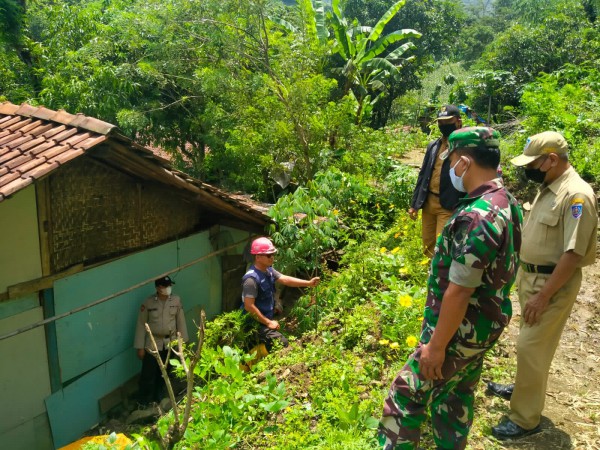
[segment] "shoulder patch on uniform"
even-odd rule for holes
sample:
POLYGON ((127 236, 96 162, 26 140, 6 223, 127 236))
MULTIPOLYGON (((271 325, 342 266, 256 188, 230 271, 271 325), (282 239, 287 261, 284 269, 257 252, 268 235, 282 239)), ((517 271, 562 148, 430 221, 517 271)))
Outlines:
POLYGON ((571 214, 574 219, 577 219, 581 217, 583 212, 583 206, 584 200, 581 198, 575 198, 571 203, 571 214))

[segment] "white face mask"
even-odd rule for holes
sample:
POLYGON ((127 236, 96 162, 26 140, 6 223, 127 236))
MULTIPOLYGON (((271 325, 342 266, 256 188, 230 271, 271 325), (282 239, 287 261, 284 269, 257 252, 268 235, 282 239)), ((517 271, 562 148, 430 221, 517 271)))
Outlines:
POLYGON ((459 163, 462 159, 461 157, 455 164, 451 167, 449 172, 452 185, 453 185, 456 190, 463 193, 467 191, 465 187, 464 188, 464 183, 463 178, 467 171, 469 166, 468 166, 460 177, 456 175, 455 168, 459 163))
POLYGON ((165 287, 162 286, 158 288, 158 290, 159 294, 168 296, 171 295, 172 289, 172 287, 171 286, 165 287))

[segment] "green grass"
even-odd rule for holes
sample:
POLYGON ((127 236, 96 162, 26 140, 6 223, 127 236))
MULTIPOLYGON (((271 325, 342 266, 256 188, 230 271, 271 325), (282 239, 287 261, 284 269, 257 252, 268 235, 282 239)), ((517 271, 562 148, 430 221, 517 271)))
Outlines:
MULTIPOLYGON (((181 449, 202 444, 202 448, 219 449, 232 447, 240 449, 377 449, 376 428, 390 383, 412 350, 409 337, 418 336, 425 298, 424 287, 427 269, 422 256, 419 236, 420 224, 409 220, 403 212, 387 232, 372 232, 366 242, 349 247, 338 273, 329 273, 320 287, 321 321, 303 334, 291 338, 291 347, 276 351, 257 364, 249 374, 241 375, 222 353, 212 351, 210 358, 220 374, 198 390, 202 392, 202 402, 194 404, 188 436, 197 436, 191 440, 186 437, 176 447, 181 449), (282 403, 286 407, 269 412, 258 396, 263 394, 282 403), (206 431, 206 426, 211 426, 211 434, 199 441, 198 436, 206 431), (275 380, 279 390, 268 379, 275 380), (214 389, 208 385, 218 382, 214 389)), ((470 449, 491 449, 500 448, 490 436, 490 429, 506 410, 506 403, 484 397, 482 383, 477 396, 477 411, 469 445, 470 449)), ((511 360, 504 357, 505 349, 501 346, 490 353, 483 378, 507 381, 512 377, 514 369, 507 364, 511 360)), ((295 315, 313 315, 307 298, 302 298, 295 315)), ((423 444, 427 449, 432 444, 431 431, 428 424, 423 430, 423 444)), ((235 321, 220 320, 235 327, 235 321)), ((228 335, 235 335, 235 330, 227 330, 228 335)))

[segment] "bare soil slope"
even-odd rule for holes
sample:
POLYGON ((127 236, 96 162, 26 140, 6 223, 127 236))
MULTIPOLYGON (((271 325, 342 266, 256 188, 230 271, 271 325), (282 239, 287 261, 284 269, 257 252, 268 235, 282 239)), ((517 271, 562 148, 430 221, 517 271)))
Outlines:
MULTIPOLYGON (((584 276, 579 296, 564 331, 551 368, 542 423, 543 432, 503 445, 508 449, 532 450, 567 449, 600 449, 600 289, 600 258, 595 264, 584 269, 584 276)), ((515 299, 513 319, 500 345, 498 360, 505 357, 514 359, 516 339, 520 317, 520 308, 515 299)), ((484 401, 482 410, 491 416, 496 412, 508 412, 508 403, 500 399, 487 397, 484 401)), ((495 421, 489 416, 490 423, 496 423, 500 416, 495 421)), ((493 370, 488 367, 488 374, 493 370)))
MULTIPOLYGON (((582 286, 576 303, 564 331, 551 368, 542 423, 543 432, 516 441, 500 443, 492 438, 490 427, 496 424, 509 410, 509 403, 500 398, 484 396, 485 384, 481 383, 476 404, 475 426, 468 445, 474 449, 502 448, 520 450, 600 450, 600 253, 595 264, 584 268, 582 286)), ((496 349, 487 359, 483 379, 509 383, 514 379, 515 365, 515 346, 520 320, 520 307, 515 294, 513 301, 513 318, 496 349)), ((424 156, 424 149, 416 149, 403 156, 403 163, 419 168, 424 156)), ((513 188, 512 192, 518 198, 532 200, 534 195, 531 186, 525 186, 521 197, 513 188)))

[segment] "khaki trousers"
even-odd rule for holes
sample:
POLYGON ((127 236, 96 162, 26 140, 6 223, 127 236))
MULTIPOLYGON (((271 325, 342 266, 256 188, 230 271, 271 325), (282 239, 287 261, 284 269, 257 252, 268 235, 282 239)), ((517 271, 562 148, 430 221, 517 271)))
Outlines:
MULTIPOLYGON (((510 403, 511 411, 509 415, 510 420, 525 429, 529 430, 535 428, 539 424, 544 407, 546 390, 549 370, 564 327, 572 309, 581 285, 582 277, 582 272, 579 267, 570 279, 551 299, 547 308, 542 314, 540 322, 532 326, 527 325, 521 318, 519 335, 517 341, 517 369, 514 389, 510 403)), ((530 273, 520 270, 517 282, 521 311, 523 311, 526 302, 533 294, 539 292, 550 275, 530 273)))
POLYGON ((431 258, 433 255, 437 236, 441 233, 444 226, 451 216, 453 212, 442 207, 439 201, 439 197, 433 194, 429 194, 422 210, 422 237, 424 250, 424 254, 431 258))

